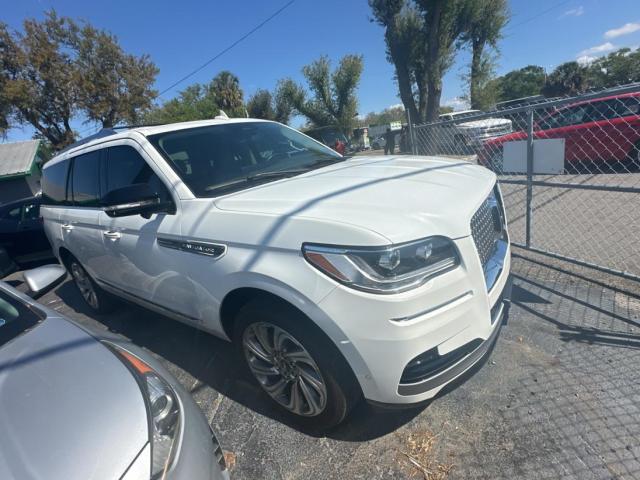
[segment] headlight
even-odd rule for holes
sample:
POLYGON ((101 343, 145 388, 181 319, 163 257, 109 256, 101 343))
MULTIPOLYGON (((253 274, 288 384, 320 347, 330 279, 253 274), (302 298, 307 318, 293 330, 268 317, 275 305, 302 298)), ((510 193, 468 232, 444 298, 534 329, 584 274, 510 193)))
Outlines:
POLYGON ((130 369, 137 379, 143 393, 147 406, 151 438, 151 453, 152 457, 151 474, 152 479, 162 477, 169 469, 175 456, 176 446, 180 424, 180 411, 179 404, 173 390, 167 382, 163 379, 147 364, 131 353, 115 345, 107 344, 114 350, 130 369))
POLYGON ((354 288, 375 293, 396 293, 416 287, 435 276, 458 266, 460 262, 457 250, 451 240, 440 236, 435 236, 420 240, 388 247, 373 248, 357 247, 340 247, 306 244, 302 248, 304 257, 314 266, 337 281, 354 288))

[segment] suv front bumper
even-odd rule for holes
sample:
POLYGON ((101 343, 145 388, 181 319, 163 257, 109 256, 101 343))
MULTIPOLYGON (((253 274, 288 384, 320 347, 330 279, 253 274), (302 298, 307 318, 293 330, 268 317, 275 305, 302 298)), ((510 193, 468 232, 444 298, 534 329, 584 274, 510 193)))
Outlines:
POLYGON ((489 352, 499 333, 500 325, 507 310, 510 293, 510 249, 508 245, 501 271, 490 291, 486 290, 485 278, 472 237, 466 237, 455 241, 463 263, 452 271, 435 278, 417 289, 393 295, 381 295, 357 291, 341 285, 335 288, 318 306, 340 327, 345 337, 338 345, 355 373, 366 399, 374 403, 389 404, 414 404, 432 398, 445 386, 477 363, 489 352), (406 382, 406 369, 411 362, 427 352, 433 353, 429 359, 438 367, 433 370, 425 369, 427 376, 413 378, 410 383, 406 382))

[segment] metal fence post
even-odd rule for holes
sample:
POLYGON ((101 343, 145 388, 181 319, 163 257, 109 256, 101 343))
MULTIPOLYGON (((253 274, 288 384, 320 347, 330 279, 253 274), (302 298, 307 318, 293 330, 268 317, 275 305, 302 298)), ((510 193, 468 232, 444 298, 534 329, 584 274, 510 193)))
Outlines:
POLYGON ((412 121, 410 113, 410 112, 407 108, 406 112, 408 121, 409 137, 411 145, 411 151, 413 155, 417 155, 417 149, 416 149, 414 133, 412 121))
POLYGON ((534 109, 528 109, 527 130, 527 156, 526 201, 526 239, 525 244, 528 249, 531 245, 531 232, 532 210, 532 203, 533 187, 532 183, 533 177, 534 141, 534 137, 533 133, 534 127, 534 109))

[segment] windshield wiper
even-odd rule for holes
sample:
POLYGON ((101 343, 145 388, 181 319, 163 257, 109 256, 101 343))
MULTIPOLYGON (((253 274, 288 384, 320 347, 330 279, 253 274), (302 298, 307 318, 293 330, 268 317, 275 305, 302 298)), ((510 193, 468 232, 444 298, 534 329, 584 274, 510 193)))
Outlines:
POLYGON ((279 170, 259 172, 248 176, 232 180, 225 183, 210 186, 205 188, 206 192, 223 191, 235 187, 255 183, 267 179, 271 179, 286 178, 305 173, 321 167, 344 161, 344 158, 323 158, 308 165, 303 168, 284 170, 279 170))
POLYGON ((308 172, 310 168, 306 168, 302 169, 298 169, 274 171, 259 172, 249 176, 235 179, 225 183, 210 186, 205 189, 208 192, 230 189, 236 186, 254 183, 264 179, 269 179, 286 178, 308 172))

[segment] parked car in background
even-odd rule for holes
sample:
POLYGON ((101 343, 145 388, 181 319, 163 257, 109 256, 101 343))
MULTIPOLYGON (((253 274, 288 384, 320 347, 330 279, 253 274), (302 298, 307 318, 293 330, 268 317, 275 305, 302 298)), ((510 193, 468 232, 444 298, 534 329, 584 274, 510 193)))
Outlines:
POLYGON ((42 219, 40 215, 41 196, 35 196, 0 205, 0 246, 4 247, 9 255, 16 263, 21 264, 46 259, 53 258, 51 247, 44 231, 42 219))
MULTIPOLYGON (((228 479, 223 453, 202 412, 176 379, 163 368, 155 358, 121 338, 113 336, 98 336, 0 281, 0 403, 2 407, 2 422, 0 476, 3 480, 42 478, 73 480, 100 479, 146 480, 155 479, 215 480, 228 479)), ((24 273, 31 295, 36 295, 65 275, 64 267, 49 265, 24 273)))
POLYGON ((340 422, 362 397, 379 404, 410 405, 427 400, 485 356, 496 339, 508 305, 510 253, 505 214, 495 173, 467 162, 444 158, 399 156, 344 157, 307 136, 279 123, 248 119, 222 119, 133 128, 86 140, 47 162, 43 171, 43 218, 56 255, 69 270, 88 305, 98 312, 109 308, 109 292, 236 343, 240 361, 259 386, 299 424, 312 428, 327 428, 340 422))
POLYGON ((329 126, 326 127, 320 127, 307 130, 304 133, 314 139, 334 150, 338 151, 336 147, 337 145, 341 145, 346 148, 339 154, 351 153, 350 147, 347 151, 347 146, 351 146, 347 138, 337 127, 329 126))
POLYGON ((447 121, 460 120, 460 122, 445 124, 447 125, 436 125, 436 136, 437 152, 442 153, 465 154, 474 153, 489 139, 507 134, 512 131, 512 124, 511 120, 504 118, 485 118, 477 120, 461 121, 466 117, 472 117, 483 112, 477 110, 465 110, 467 111, 450 112, 439 116, 440 121, 447 121))
POLYGON ((384 149, 386 142, 384 136, 380 136, 376 138, 371 142, 371 148, 374 150, 384 149))
MULTIPOLYGON (((588 163, 597 170, 606 171, 621 165, 629 169, 640 167, 640 92, 630 93, 583 101, 564 106, 540 118, 534 125, 534 139, 565 139, 565 169, 569 166, 574 167, 581 163, 588 163)), ((479 154, 479 163, 500 170, 502 169, 503 149, 505 143, 526 140, 527 131, 519 131, 486 141, 479 154)))

